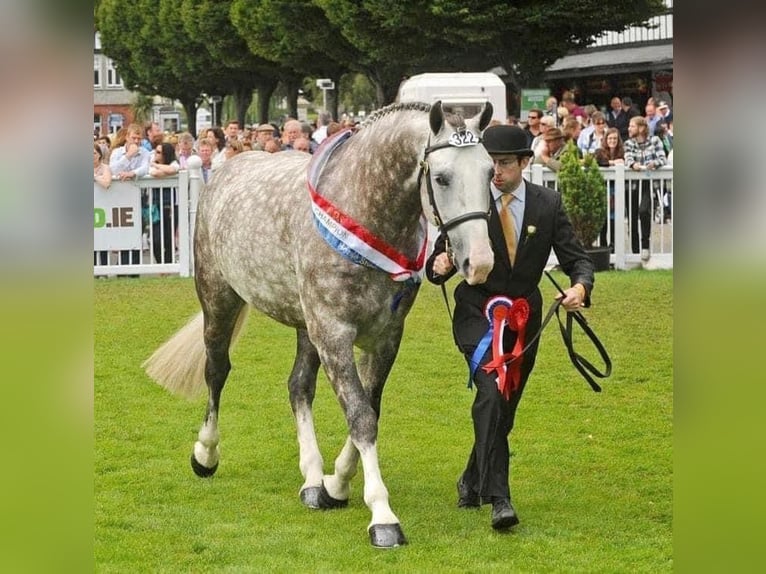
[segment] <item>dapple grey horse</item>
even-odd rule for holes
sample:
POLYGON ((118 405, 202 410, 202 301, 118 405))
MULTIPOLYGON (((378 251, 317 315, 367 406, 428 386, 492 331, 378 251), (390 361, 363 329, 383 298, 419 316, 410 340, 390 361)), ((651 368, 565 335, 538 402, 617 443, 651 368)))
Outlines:
POLYGON ((291 406, 296 420, 302 476, 301 501, 310 508, 335 508, 348 505, 349 485, 361 457, 364 476, 364 500, 373 515, 368 531, 373 546, 392 547, 407 543, 397 517, 391 509, 378 463, 377 436, 382 392, 400 345, 405 318, 415 299, 426 248, 426 217, 432 218, 449 237, 455 266, 470 284, 483 283, 494 264, 487 224, 492 162, 479 140, 493 113, 489 103, 478 117, 468 119, 444 113, 439 102, 430 106, 422 103, 396 104, 375 111, 353 135, 342 133, 323 144, 314 156, 301 152, 245 152, 225 161, 200 193, 194 241, 195 284, 202 311, 144 363, 148 375, 170 391, 192 396, 206 385, 209 395, 206 414, 190 459, 195 473, 203 478, 216 472, 220 458, 218 416, 221 393, 230 370, 229 353, 250 306, 297 331, 297 354, 288 383, 291 406), (313 423, 312 406, 319 366, 323 367, 345 413, 350 435, 335 461, 333 474, 325 475, 313 423), (357 362, 354 347, 361 351, 357 362))

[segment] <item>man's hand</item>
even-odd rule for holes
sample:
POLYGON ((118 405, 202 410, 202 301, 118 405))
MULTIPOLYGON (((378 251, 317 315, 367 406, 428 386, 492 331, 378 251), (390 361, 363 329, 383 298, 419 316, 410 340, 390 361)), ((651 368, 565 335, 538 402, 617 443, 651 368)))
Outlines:
POLYGON ((562 305, 566 310, 568 312, 572 312, 580 310, 584 306, 585 296, 586 294, 585 289, 579 282, 573 286, 565 290, 564 295, 560 294, 555 295, 557 299, 562 299, 562 305))
POLYGON ((433 266, 433 271, 435 274, 443 276, 448 274, 453 268, 453 265, 447 253, 441 253, 434 259, 433 266))

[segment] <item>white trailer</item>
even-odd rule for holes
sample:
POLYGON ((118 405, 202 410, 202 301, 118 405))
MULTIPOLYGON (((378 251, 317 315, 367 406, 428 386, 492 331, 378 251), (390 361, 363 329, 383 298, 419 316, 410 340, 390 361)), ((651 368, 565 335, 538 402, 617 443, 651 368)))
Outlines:
POLYGON ((485 102, 490 101, 493 107, 493 118, 505 123, 507 119, 506 96, 506 87, 502 80, 494 73, 423 73, 409 78, 401 83, 397 98, 397 102, 411 102, 418 101, 430 104, 440 99, 444 110, 453 113, 459 113, 465 117, 471 117, 480 111, 485 102))

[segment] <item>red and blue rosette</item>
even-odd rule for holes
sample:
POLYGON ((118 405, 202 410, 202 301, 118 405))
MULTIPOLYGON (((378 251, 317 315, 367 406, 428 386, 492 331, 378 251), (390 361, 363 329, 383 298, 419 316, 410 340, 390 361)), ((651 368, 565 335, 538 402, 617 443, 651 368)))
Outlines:
POLYGON ((518 389, 521 381, 521 358, 525 343, 526 326, 530 312, 529 303, 523 298, 512 299, 502 296, 497 296, 489 299, 485 306, 484 313, 489 325, 488 329, 477 346, 470 360, 470 370, 469 387, 482 358, 490 346, 492 350, 491 360, 481 368, 488 373, 495 372, 499 392, 508 400, 513 392, 518 389), (503 334, 506 327, 517 333, 516 341, 513 349, 509 353, 505 352, 503 344, 503 334))

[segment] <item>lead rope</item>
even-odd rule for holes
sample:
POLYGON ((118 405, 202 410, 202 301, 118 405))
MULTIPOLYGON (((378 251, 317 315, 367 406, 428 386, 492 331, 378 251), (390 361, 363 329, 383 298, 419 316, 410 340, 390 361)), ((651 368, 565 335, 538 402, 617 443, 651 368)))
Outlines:
MULTIPOLYGON (((593 377, 600 378, 607 378, 611 375, 612 367, 612 362, 606 349, 595 333, 590 327, 580 311, 567 312, 566 324, 561 320, 559 312, 562 299, 557 299, 551 305, 537 332, 527 343, 521 351, 515 358, 505 361, 506 366, 523 357, 525 352, 537 341, 555 313, 558 321, 563 342, 567 350, 570 360, 575 368, 595 392, 601 392, 602 388, 596 382, 593 377), (575 351, 572 334, 574 321, 578 324, 591 341, 598 352, 604 364, 603 373, 584 357, 575 351)), ((453 323, 453 319, 444 282, 440 286, 451 323, 453 323)), ((563 294, 563 291, 549 273, 545 271, 546 276, 550 279, 559 292, 563 294)), ((455 337, 458 348, 465 356, 465 352, 455 337)))

